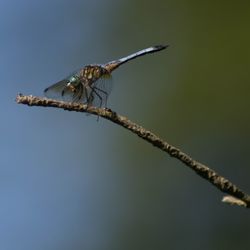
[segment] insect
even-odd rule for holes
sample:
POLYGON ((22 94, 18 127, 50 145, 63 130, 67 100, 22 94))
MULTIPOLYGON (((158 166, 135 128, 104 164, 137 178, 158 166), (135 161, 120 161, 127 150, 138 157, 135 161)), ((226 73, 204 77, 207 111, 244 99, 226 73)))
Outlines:
POLYGON ((105 64, 93 64, 87 65, 81 69, 73 73, 66 78, 52 85, 44 90, 44 93, 46 97, 54 99, 60 99, 65 101, 74 102, 78 102, 86 104, 89 106, 103 107, 107 107, 107 100, 112 88, 111 73, 116 69, 123 64, 136 58, 141 56, 160 51, 168 47, 168 45, 157 45, 139 51, 117 60, 111 61, 105 64))

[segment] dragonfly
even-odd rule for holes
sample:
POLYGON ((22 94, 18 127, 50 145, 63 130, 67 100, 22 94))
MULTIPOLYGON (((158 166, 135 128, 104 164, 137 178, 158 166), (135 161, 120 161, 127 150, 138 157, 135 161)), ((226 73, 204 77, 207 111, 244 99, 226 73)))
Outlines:
POLYGON ((116 69, 122 65, 138 57, 157 52, 165 49, 170 45, 157 45, 136 52, 129 55, 113 61, 103 64, 93 64, 87 65, 79 70, 74 72, 69 76, 62 80, 50 86, 44 90, 44 95, 48 98, 57 99, 70 102, 74 102, 87 104, 87 106, 103 107, 107 108, 107 100, 112 88, 111 73, 116 69))

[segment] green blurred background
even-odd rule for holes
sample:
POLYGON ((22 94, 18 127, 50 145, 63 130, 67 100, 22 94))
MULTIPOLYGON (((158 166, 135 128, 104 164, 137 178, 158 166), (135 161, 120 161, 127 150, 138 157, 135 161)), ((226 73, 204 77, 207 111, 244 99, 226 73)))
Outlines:
POLYGON ((250 3, 246 1, 137 1, 127 0, 61 1, 1 0, 0 4, 1 58, 1 86, 0 97, 1 103, 0 182, 0 250, 105 249, 248 249, 250 242, 250 223, 249 210, 220 203, 223 194, 179 162, 122 128, 102 119, 97 122, 95 117, 49 108, 32 108, 16 104, 14 100, 16 93, 43 95, 43 89, 77 69, 89 63, 103 63, 156 44, 171 44, 167 50, 138 59, 119 68, 113 75, 114 88, 110 96, 108 106, 117 112, 144 126, 198 160, 211 167, 246 191, 250 193, 249 143, 250 137, 250 85, 250 35, 249 31, 250 17, 250 3))

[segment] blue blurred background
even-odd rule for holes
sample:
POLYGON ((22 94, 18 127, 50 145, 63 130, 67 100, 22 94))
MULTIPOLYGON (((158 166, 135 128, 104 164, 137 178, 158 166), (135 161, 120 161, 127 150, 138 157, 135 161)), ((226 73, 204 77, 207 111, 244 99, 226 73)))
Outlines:
POLYGON ((244 190, 250 192, 249 175, 250 107, 250 35, 249 31, 250 13, 250 3, 246 1, 178 1, 106 0, 80 1, 74 0, 34 1, 0 0, 0 59, 1 83, 0 100, 1 130, 0 153, 0 250, 7 250, 125 249, 246 249, 250 242, 250 215, 246 209, 225 205, 220 202, 223 194, 179 162, 122 128, 103 119, 96 121, 97 117, 50 108, 29 107, 15 104, 16 93, 43 95, 43 89, 66 76, 71 72, 89 63, 104 63, 152 45, 164 43, 171 44, 167 50, 135 60, 119 68, 113 75, 114 87, 109 100, 109 107, 137 122, 217 171, 237 184, 244 190))

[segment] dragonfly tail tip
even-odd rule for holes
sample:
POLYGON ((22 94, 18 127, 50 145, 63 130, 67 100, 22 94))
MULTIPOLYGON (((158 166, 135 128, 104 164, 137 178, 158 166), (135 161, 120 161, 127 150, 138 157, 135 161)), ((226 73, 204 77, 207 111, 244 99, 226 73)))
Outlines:
POLYGON ((167 45, 155 45, 154 48, 158 50, 162 50, 167 48, 168 47, 169 47, 168 43, 167 45))

